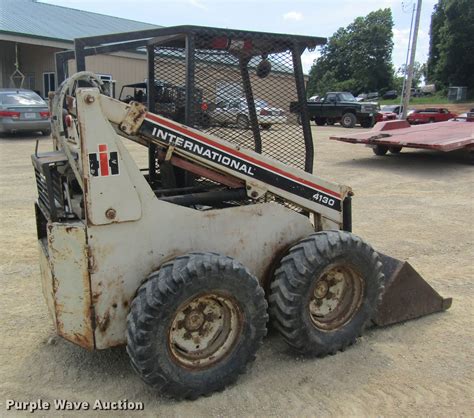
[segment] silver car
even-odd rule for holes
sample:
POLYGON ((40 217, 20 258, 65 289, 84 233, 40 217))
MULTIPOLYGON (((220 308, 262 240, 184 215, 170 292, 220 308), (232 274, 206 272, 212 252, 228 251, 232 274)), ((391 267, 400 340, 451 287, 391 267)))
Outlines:
MULTIPOLYGON (((239 98, 241 99, 224 100, 217 103, 215 110, 210 113, 211 123, 216 123, 220 125, 235 125, 239 128, 244 129, 248 129, 250 124, 247 104, 245 98, 239 98)), ((255 105, 258 123, 262 129, 268 129, 274 124, 282 124, 288 122, 285 113, 282 109, 272 107, 265 101, 261 99, 255 99, 255 105)))
POLYGON ((37 94, 31 90, 21 89, 0 89, 0 134, 20 132, 35 132, 40 131, 44 135, 49 135, 51 131, 50 128, 50 116, 47 103, 37 94))

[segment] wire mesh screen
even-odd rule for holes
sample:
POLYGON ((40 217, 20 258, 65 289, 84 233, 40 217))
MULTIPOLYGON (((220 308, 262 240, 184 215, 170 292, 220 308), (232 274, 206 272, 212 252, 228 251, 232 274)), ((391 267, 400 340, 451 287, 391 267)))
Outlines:
POLYGON ((155 106, 153 111, 231 142, 274 158, 284 163, 305 170, 306 147, 303 131, 296 115, 290 112, 290 104, 298 101, 293 55, 290 41, 280 41, 256 33, 251 35, 247 32, 244 36, 238 32, 227 31, 225 35, 208 30, 192 34, 192 41, 188 45, 188 60, 184 43, 178 46, 155 46, 154 53, 155 106), (186 91, 192 87, 191 102, 186 108, 186 91))

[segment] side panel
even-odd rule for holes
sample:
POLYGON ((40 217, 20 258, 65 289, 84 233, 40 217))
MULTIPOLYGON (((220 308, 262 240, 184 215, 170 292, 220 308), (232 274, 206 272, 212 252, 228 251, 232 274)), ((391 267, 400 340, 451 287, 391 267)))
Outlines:
MULTIPOLYGON (((88 259, 85 227, 81 222, 75 223, 56 223, 48 224, 48 248, 50 263, 52 270, 52 289, 54 297, 54 306, 56 326, 58 334, 71 341, 86 348, 94 349, 94 339, 92 327, 90 280, 88 268, 88 259)), ((48 272, 42 278, 48 280, 48 272)), ((50 289, 48 284, 45 289, 50 289)))
POLYGON ((94 260, 93 268, 91 272, 91 284, 94 303, 96 328, 95 333, 96 348, 101 349, 125 343, 126 319, 130 305, 140 284, 154 271, 167 261, 183 254, 194 251, 210 251, 233 257, 247 267, 260 281, 264 286, 267 275, 278 259, 292 244, 314 232, 314 228, 307 217, 275 203, 258 204, 218 210, 198 211, 154 199, 151 205, 145 205, 143 218, 136 222, 117 223, 112 225, 92 226, 88 228, 90 252, 94 260))

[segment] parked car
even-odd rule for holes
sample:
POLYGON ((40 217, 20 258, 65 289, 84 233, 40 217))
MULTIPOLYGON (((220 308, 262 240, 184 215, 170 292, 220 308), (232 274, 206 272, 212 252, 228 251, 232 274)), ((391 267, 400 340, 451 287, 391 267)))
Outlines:
POLYGON ((46 136, 51 133, 50 122, 50 115, 47 103, 37 94, 31 90, 21 89, 6 89, 0 89, 0 134, 20 132, 35 132, 39 131, 46 136))
POLYGON ((431 123, 436 122, 446 121, 457 116, 445 108, 428 108, 426 109, 420 109, 416 110, 407 117, 407 121, 411 124, 431 123))
POLYGON ((314 95, 316 96, 312 96, 308 98, 308 101, 311 102, 319 102, 321 98, 319 95, 314 95))
MULTIPOLYGON (((249 113, 245 97, 236 99, 228 100, 223 100, 217 103, 214 110, 210 112, 211 124, 216 124, 224 126, 228 125, 235 126, 242 129, 248 129, 250 126, 249 113)), ((287 119, 284 110, 269 105, 265 100, 259 99, 254 100, 259 125, 263 129, 269 129, 274 124, 282 124, 287 122, 287 119)))
POLYGON ((359 101, 363 101, 367 98, 367 94, 365 93, 361 93, 356 97, 356 101, 361 102, 359 101))
POLYGON ((392 120, 396 120, 398 116, 396 113, 392 112, 384 112, 380 111, 375 114, 375 120, 376 122, 392 120))
POLYGON ((379 93, 377 92, 371 92, 370 94, 369 92, 364 100, 365 101, 371 101, 379 98, 379 93))
POLYGON ((393 90, 390 90, 386 92, 382 95, 383 99, 395 99, 399 96, 398 95, 397 91, 393 90))

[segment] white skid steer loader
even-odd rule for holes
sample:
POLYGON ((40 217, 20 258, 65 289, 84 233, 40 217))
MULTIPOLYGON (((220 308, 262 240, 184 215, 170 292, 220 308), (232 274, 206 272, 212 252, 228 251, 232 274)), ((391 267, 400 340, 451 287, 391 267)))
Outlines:
MULTIPOLYGON (((204 127, 194 128, 152 112, 139 102, 122 103, 101 93, 101 82, 90 72, 81 72, 64 81, 50 101, 54 149, 46 153, 35 153, 32 157, 38 188, 36 215, 43 292, 59 336, 88 349, 97 350, 125 344, 133 367, 144 381, 172 397, 192 399, 222 389, 237 379, 254 357, 266 333, 268 316, 289 345, 302 354, 318 356, 339 351, 354 343, 367 325, 387 325, 449 308, 450 299, 442 299, 408 264, 375 252, 371 246, 350 232, 350 188, 326 181, 307 172, 212 134, 213 118, 212 109, 204 127), (145 173, 137 166, 124 142, 130 140, 152 149, 152 164, 145 173)), ((246 129, 240 124, 235 127, 218 126, 229 137, 246 129)), ((247 110, 255 133, 257 107, 247 110)), ((297 123, 288 121, 277 129, 302 129, 297 123)), ((258 68, 265 77, 269 63, 258 68)), ((227 48, 236 57, 237 49, 227 48)))

